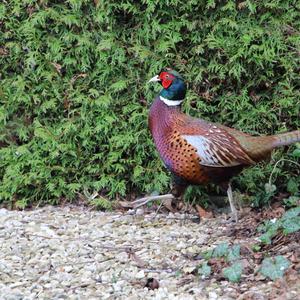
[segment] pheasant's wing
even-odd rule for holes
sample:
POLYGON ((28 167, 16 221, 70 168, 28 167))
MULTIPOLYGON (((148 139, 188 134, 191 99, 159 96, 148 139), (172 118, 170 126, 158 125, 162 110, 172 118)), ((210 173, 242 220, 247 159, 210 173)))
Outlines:
MULTIPOLYGON (((188 123, 184 122, 180 128, 181 136, 187 143, 193 146, 199 157, 201 165, 213 167, 231 167, 239 165, 250 165, 255 163, 245 151, 233 134, 224 126, 218 126, 218 124, 209 123, 201 120, 192 119, 188 123)), ((243 136, 247 134, 239 133, 243 136)))

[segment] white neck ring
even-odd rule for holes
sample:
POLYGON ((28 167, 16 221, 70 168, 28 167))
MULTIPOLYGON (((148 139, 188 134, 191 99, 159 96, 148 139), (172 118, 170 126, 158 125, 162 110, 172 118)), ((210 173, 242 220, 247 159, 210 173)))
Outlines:
POLYGON ((169 100, 161 96, 159 96, 161 101, 163 101, 166 105, 171 106, 177 106, 181 104, 184 100, 169 100))

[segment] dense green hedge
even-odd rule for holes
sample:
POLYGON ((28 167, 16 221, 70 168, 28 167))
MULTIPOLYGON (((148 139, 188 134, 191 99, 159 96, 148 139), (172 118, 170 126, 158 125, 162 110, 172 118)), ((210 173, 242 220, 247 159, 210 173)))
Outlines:
MULTIPOLYGON (((119 1, 83 0, 3 0, 0 5, 0 99, 1 103, 0 112, 0 202, 15 202, 20 208, 35 201, 54 202, 77 199, 78 193, 98 191, 109 198, 156 191, 168 191, 169 178, 158 158, 147 127, 147 110, 158 89, 145 83, 164 66, 174 67, 185 77, 190 88, 184 108, 187 113, 223 123, 251 133, 271 133, 300 128, 299 65, 300 61, 299 18, 300 2, 284 0, 230 1, 166 0, 119 1)), ((242 191, 254 194, 261 189, 270 174, 271 165, 253 168, 234 183, 242 191)), ((295 193, 299 184, 299 169, 287 163, 277 170, 277 183, 286 184, 291 179, 295 193)))

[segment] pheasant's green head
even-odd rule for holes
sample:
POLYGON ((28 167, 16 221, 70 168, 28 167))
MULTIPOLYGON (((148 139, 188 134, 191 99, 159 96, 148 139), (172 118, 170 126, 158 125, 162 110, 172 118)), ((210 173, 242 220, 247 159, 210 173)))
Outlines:
POLYGON ((154 76, 149 82, 160 82, 163 88, 160 93, 159 95, 165 99, 173 101, 180 101, 184 99, 185 98, 186 90, 186 85, 183 79, 179 73, 173 70, 167 69, 166 71, 162 71, 159 75, 154 76))

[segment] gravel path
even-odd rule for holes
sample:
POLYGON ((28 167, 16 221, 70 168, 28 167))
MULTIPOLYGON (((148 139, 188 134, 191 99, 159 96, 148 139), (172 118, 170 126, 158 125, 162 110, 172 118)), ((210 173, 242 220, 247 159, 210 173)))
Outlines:
MULTIPOLYGON (((222 225, 221 218, 206 220, 198 224, 192 216, 181 214, 141 214, 140 210, 137 214, 107 213, 88 210, 82 207, 46 207, 30 211, 10 211, 0 208, 0 299, 188 299, 265 299, 272 288, 272 283, 263 280, 250 287, 246 284, 234 284, 213 278, 206 280, 192 273, 199 264, 199 259, 194 258, 201 252, 221 242, 230 240, 224 233, 226 226, 222 225), (144 286, 151 278, 158 280, 159 288, 153 290, 144 286)), ((295 299, 297 291, 292 290, 287 299, 295 299)))

